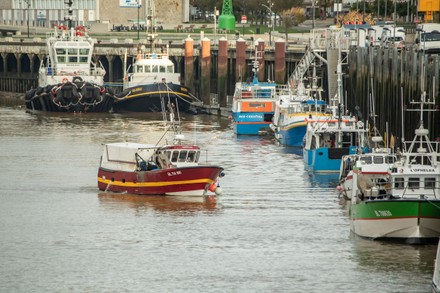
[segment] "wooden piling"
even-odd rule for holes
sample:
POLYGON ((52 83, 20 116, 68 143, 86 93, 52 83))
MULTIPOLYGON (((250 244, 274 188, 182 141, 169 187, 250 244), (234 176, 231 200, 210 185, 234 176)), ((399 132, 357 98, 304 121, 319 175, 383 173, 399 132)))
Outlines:
POLYGON ((205 106, 206 105, 210 105, 210 90, 211 68, 211 59, 210 61, 211 54, 210 39, 204 38, 203 40, 202 38, 201 54, 200 81, 200 96, 205 106))
POLYGON ((185 66, 184 77, 184 85, 189 88, 192 92, 193 94, 195 93, 194 88, 194 71, 195 73, 194 66, 194 42, 192 38, 189 37, 185 39, 185 43, 184 48, 185 48, 184 55, 184 62, 185 66))
POLYGON ((285 82, 286 65, 285 48, 286 45, 284 40, 280 39, 275 42, 275 81, 277 84, 281 84, 285 82))
POLYGON ((236 62, 235 69, 236 75, 235 73, 236 78, 236 82, 241 81, 247 76, 246 71, 247 66, 246 65, 246 49, 247 45, 245 40, 240 38, 236 42, 236 62))
POLYGON ((218 73, 217 71, 218 80, 217 85, 218 101, 221 107, 226 107, 227 105, 226 94, 227 96, 227 82, 228 60, 228 42, 226 38, 222 37, 219 41, 218 58, 218 73))

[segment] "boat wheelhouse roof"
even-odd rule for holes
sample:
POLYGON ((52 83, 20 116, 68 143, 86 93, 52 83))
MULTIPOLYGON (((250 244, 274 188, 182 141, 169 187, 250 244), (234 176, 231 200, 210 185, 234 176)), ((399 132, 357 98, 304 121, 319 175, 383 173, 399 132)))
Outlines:
POLYGON ((170 59, 166 58, 159 58, 155 59, 140 59, 136 61, 135 65, 174 65, 174 64, 170 59))
POLYGON ((180 150, 184 149, 185 150, 199 150, 200 148, 199 146, 191 145, 169 145, 161 147, 159 148, 161 149, 180 150))

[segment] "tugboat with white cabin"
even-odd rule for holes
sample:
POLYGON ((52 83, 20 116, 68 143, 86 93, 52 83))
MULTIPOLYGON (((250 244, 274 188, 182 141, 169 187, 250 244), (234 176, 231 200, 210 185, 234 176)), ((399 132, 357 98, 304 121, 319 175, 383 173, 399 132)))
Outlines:
POLYGON ((54 27, 54 31, 49 34, 46 40, 47 46, 47 57, 40 65, 38 81, 38 87, 27 91, 25 95, 25 101, 27 110, 32 112, 36 111, 59 112, 109 112, 116 98, 112 90, 108 89, 104 86, 104 76, 106 72, 102 65, 98 62, 93 62, 93 57, 94 41, 88 34, 87 29, 83 26, 72 27, 72 10, 69 6, 68 26, 62 25, 58 25, 54 27))

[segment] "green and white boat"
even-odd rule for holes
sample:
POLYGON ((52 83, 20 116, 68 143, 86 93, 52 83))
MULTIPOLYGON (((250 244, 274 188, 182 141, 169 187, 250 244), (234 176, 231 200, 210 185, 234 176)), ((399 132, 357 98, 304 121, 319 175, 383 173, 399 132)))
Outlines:
MULTIPOLYGON (((357 236, 378 240, 391 240, 414 244, 428 243, 437 241, 440 236, 440 165, 439 142, 429 141, 429 131, 423 127, 423 118, 420 118, 420 127, 416 129, 414 139, 410 142, 404 142, 402 152, 399 159, 393 164, 387 177, 379 183, 372 175, 360 168, 353 170, 352 199, 350 209, 350 223, 351 229, 357 236)), ((423 104, 431 104, 425 101, 425 94, 422 94, 422 106, 421 117, 423 117, 423 104)))

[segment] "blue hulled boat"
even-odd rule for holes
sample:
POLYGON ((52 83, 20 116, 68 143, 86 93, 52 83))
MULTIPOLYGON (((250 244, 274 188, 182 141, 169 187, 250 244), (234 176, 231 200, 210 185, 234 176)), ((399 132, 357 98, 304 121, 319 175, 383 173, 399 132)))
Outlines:
POLYGON ((339 172, 341 163, 342 156, 359 153, 364 153, 369 151, 367 146, 368 142, 367 136, 368 134, 362 121, 358 121, 356 117, 351 115, 343 115, 344 111, 343 107, 341 103, 342 97, 342 74, 340 58, 337 68, 338 78, 338 89, 335 97, 331 102, 329 108, 332 112, 331 117, 326 117, 314 119, 306 119, 307 123, 307 128, 304 140, 303 157, 305 169, 312 172, 339 172))
POLYGON ((273 119, 275 108, 275 103, 277 100, 279 95, 288 91, 287 86, 279 86, 273 82, 259 82, 257 76, 259 64, 257 58, 258 51, 256 52, 253 64, 253 82, 240 82, 236 83, 232 107, 232 118, 234 133, 238 135, 257 135, 264 131, 269 129, 273 119))

